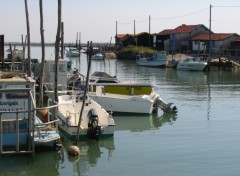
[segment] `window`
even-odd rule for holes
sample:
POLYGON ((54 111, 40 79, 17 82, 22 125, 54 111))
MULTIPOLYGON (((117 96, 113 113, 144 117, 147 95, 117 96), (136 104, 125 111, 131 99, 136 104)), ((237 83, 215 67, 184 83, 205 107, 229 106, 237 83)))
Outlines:
POLYGON ((54 72, 55 70, 55 65, 54 64, 50 64, 49 68, 50 66, 50 72, 54 72))
MULTIPOLYGON (((28 95, 26 91, 20 91, 22 92, 18 91, 13 91, 15 92, 6 92, 6 98, 9 99, 17 99, 24 98, 28 98, 28 95)), ((21 88, 29 88, 29 86, 27 85, 7 85, 6 87, 21 88)))
POLYGON ((63 64, 59 64, 59 72, 65 72, 66 71, 64 66, 66 65, 63 64))

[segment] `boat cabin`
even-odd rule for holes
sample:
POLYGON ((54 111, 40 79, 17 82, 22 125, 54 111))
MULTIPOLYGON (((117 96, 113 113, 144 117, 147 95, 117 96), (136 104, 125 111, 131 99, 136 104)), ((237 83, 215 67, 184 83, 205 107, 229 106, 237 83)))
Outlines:
MULTIPOLYGON (((43 83, 46 83, 44 84, 48 85, 48 89, 52 90, 54 89, 54 85, 55 79, 54 81, 55 75, 55 60, 45 60, 44 68, 43 83)), ((60 59, 58 62, 58 86, 61 87, 61 86, 66 89, 67 89, 67 82, 68 72, 67 67, 68 61, 66 60, 60 59)))
POLYGON ((31 138, 31 130, 30 126, 34 123, 32 117, 34 116, 33 105, 36 103, 32 101, 35 100, 35 92, 34 90, 35 86, 35 82, 32 78, 28 77, 21 77, 13 73, 7 73, 1 72, 0 85, 0 154, 4 153, 5 148, 12 148, 13 146, 17 146, 17 150, 21 150, 18 148, 24 148, 27 152, 27 147, 29 148, 28 144, 30 144, 31 138))

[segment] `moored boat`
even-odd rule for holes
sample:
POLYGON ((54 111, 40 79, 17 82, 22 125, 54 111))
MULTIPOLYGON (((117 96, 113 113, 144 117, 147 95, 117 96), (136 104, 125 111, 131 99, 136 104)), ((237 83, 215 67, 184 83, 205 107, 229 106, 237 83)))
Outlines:
POLYGON ((104 58, 103 54, 99 53, 94 53, 96 54, 93 54, 91 59, 94 60, 103 60, 104 58))
POLYGON ((154 90, 154 85, 147 83, 139 83, 123 82, 119 81, 116 77, 113 77, 104 72, 95 72, 90 78, 90 86, 89 96, 90 96, 108 111, 112 111, 114 113, 127 113, 146 114, 150 114, 158 111, 158 108, 162 109, 165 112, 177 112, 176 106, 173 106, 173 103, 166 103, 154 90))
POLYGON ((198 57, 193 57, 195 58, 187 58, 184 60, 179 62, 177 66, 177 70, 181 70, 194 71, 204 71, 208 65, 208 63, 207 62, 203 60, 198 57))
POLYGON ((69 48, 69 49, 66 54, 67 57, 76 57, 80 56, 80 51, 74 48, 69 48))
MULTIPOLYGON (((99 139, 102 135, 102 137, 109 136, 113 136, 114 134, 115 124, 113 119, 111 115, 104 110, 100 105, 86 95, 86 100, 87 101, 83 102, 83 96, 82 92, 77 94, 63 94, 58 97, 59 102, 58 103, 58 113, 57 115, 60 120, 59 127, 65 134, 71 138, 75 138, 77 135, 79 120, 80 122, 80 137, 86 137, 90 138, 99 139), (82 106, 84 102, 85 103, 83 108, 82 117, 80 117, 82 106)), ((53 92, 47 92, 47 93, 50 98, 53 92)))
POLYGON ((136 63, 141 66, 146 66, 161 67, 165 67, 167 62, 167 58, 166 53, 165 51, 161 51, 161 52, 152 53, 151 56, 147 56, 143 53, 139 54, 137 57, 136 63))

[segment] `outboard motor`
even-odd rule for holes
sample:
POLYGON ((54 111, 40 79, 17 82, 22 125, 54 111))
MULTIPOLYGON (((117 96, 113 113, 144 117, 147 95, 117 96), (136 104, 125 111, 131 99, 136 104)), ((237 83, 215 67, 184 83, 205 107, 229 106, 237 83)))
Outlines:
POLYGON ((88 114, 88 118, 89 120, 88 125, 88 129, 87 133, 89 138, 93 138, 97 140, 99 140, 101 133, 102 135, 103 130, 101 126, 98 126, 98 117, 97 113, 95 109, 90 109, 89 113, 88 114))
POLYGON ((158 98, 156 102, 159 108, 161 108, 164 112, 173 113, 177 113, 178 111, 177 107, 172 104, 174 103, 168 103, 164 102, 161 98, 158 98))

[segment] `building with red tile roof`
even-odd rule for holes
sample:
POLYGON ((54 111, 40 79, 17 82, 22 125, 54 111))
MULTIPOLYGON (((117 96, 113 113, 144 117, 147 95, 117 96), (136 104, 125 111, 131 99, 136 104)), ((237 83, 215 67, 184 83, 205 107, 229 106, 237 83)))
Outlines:
POLYGON ((212 33, 207 27, 202 24, 193 25, 189 25, 183 24, 173 29, 166 29, 162 31, 157 34, 157 41, 158 41, 156 45, 158 49, 168 51, 186 51, 191 50, 191 38, 196 36, 200 34, 207 34, 212 33))
POLYGON ((211 52, 212 54, 216 54, 219 53, 220 50, 224 49, 228 49, 231 47, 232 43, 238 39, 239 39, 239 35, 235 33, 214 33, 216 34, 207 35, 205 34, 196 36, 191 39, 192 41, 192 47, 193 51, 198 51, 198 53, 202 51, 206 51, 208 47, 210 41, 211 45, 211 52))

